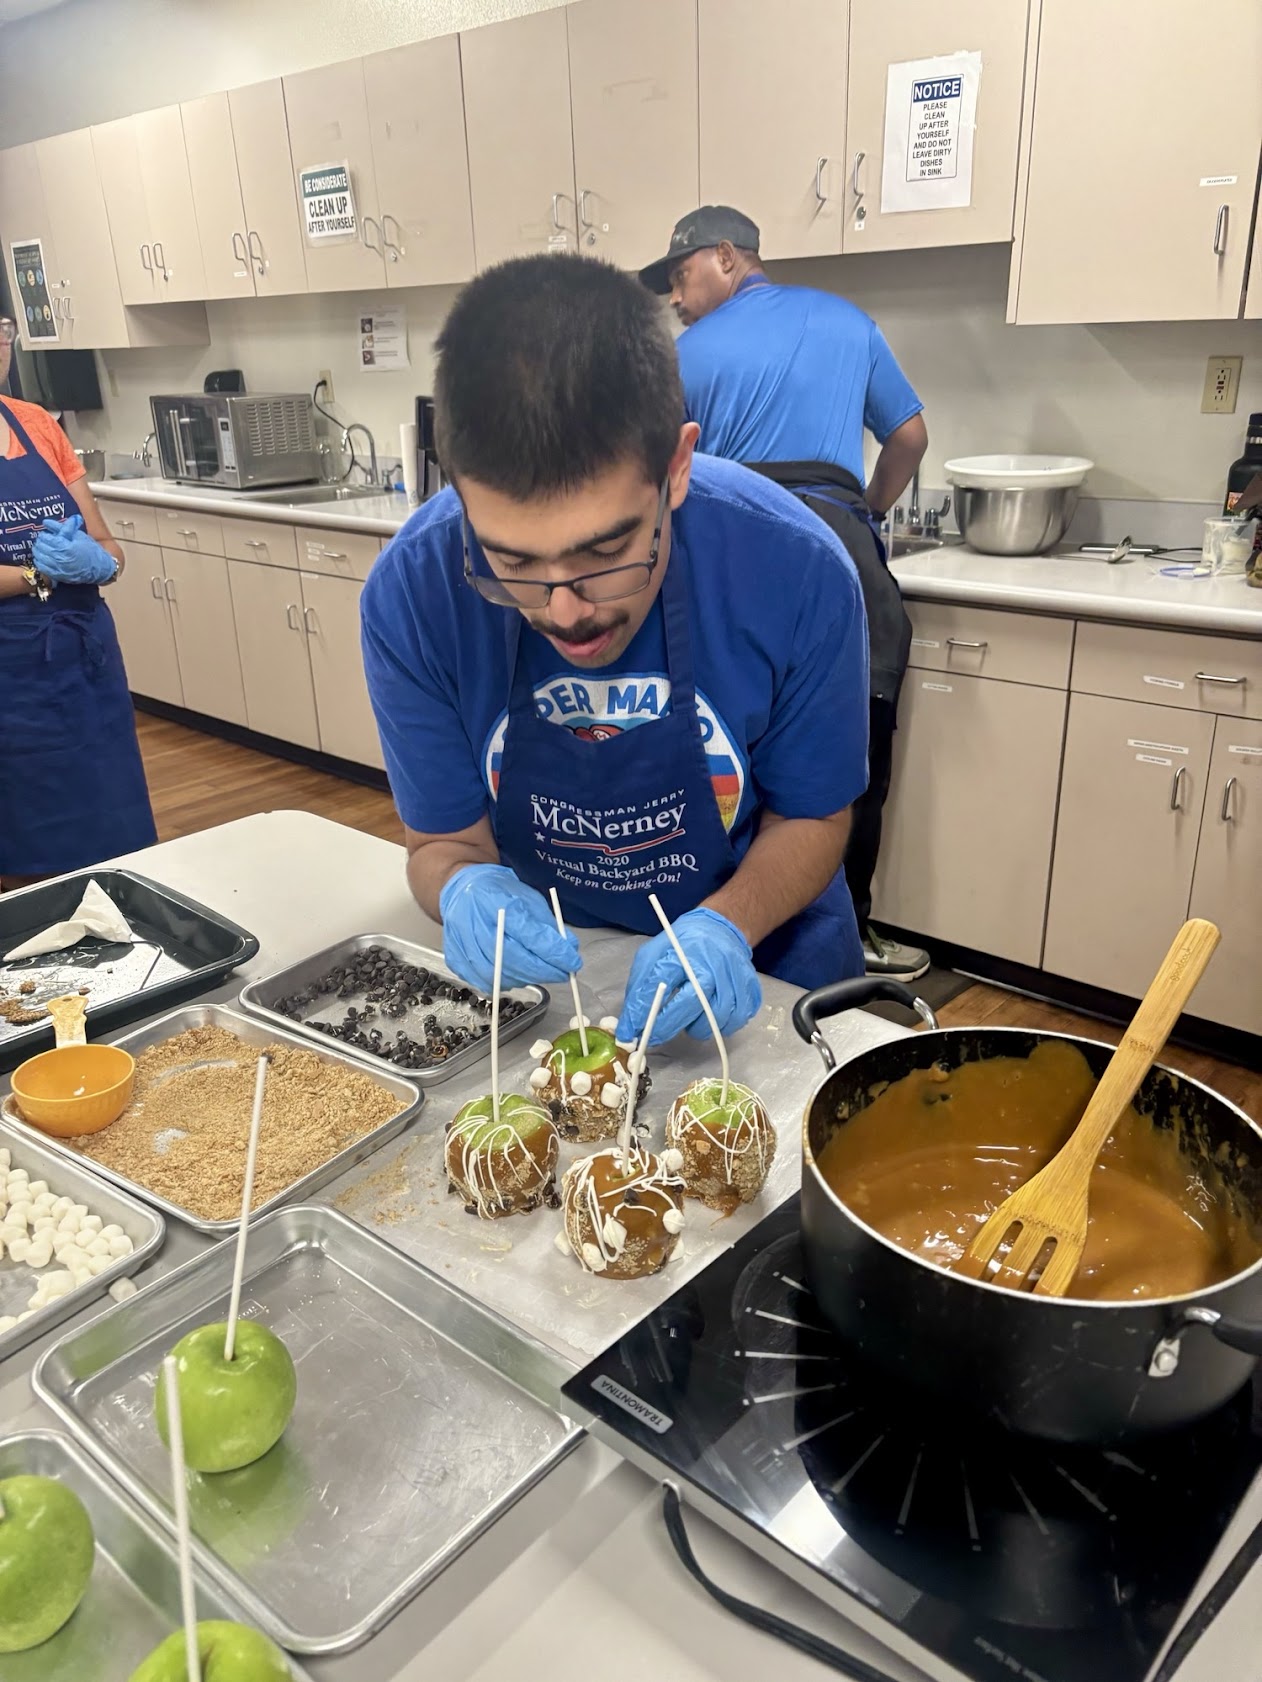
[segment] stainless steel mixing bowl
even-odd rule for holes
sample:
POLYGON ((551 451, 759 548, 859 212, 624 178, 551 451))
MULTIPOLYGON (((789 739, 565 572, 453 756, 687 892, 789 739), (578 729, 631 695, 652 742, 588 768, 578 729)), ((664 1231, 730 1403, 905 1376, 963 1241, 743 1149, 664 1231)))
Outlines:
POLYGON ((954 485, 955 511, 960 532, 966 544, 983 553, 1006 556, 1031 556, 1044 553, 1062 539, 1077 505, 1081 486, 1045 488, 979 488, 954 485))

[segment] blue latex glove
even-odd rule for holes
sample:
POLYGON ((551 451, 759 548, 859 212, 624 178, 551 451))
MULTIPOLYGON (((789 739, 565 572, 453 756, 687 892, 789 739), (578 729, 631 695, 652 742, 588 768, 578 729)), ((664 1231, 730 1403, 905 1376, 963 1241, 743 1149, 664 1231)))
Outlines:
POLYGON ((98 584, 114 579, 117 569, 116 560, 84 528, 82 517, 76 514, 63 521, 45 519, 33 543, 33 564, 38 571, 57 583, 98 584))
POLYGON ((492 989, 498 912, 502 906, 506 911, 502 977, 504 987, 563 982, 583 965, 578 944, 572 933, 561 939, 549 903, 540 893, 521 882, 511 869, 500 865, 476 864, 463 867, 449 878, 440 894, 440 913, 444 930, 444 955, 448 966, 470 985, 489 995, 492 989))
MULTIPOLYGON (((720 914, 703 906, 682 916, 672 925, 723 1032, 735 1032, 753 1017, 762 1004, 761 985, 753 963, 751 948, 741 930, 720 914)), ((663 1045, 684 1030, 700 1039, 710 1033, 704 1012, 668 938, 664 931, 641 948, 632 965, 616 1036, 623 1043, 635 1042, 642 1032, 659 983, 666 982, 668 990, 654 1028, 651 1045, 663 1045)))

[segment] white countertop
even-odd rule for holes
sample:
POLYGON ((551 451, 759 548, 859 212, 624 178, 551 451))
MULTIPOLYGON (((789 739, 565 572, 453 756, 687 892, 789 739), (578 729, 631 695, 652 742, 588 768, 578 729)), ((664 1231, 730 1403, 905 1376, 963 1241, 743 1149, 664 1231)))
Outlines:
MULTIPOLYGON (((961 545, 948 545, 894 561, 891 568, 907 598, 998 607, 1042 613, 1262 637, 1262 591, 1249 588, 1242 577, 1165 577, 1159 569, 1178 561, 1138 558, 1117 566, 1067 549, 1042 557, 1010 558, 983 555, 961 545)), ((338 528, 389 537, 400 528, 412 511, 402 493, 365 493, 354 498, 295 506, 214 488, 182 485, 157 477, 99 481, 91 486, 96 497, 116 501, 133 501, 308 527, 338 528)))

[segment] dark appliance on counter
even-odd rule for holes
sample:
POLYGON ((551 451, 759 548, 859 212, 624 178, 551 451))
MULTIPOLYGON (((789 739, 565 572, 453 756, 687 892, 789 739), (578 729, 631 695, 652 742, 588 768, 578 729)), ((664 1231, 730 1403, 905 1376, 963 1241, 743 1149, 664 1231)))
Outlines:
POLYGON ((424 502, 444 488, 446 481, 439 463, 435 439, 435 409, 432 397, 420 396, 416 400, 417 450, 417 489, 420 502, 424 502))
POLYGON ((150 400, 163 477, 176 481, 239 490, 315 482, 321 478, 321 458, 315 427, 315 413, 310 394, 220 394, 153 396, 150 400))
POLYGON ((203 384, 203 392, 209 394, 229 393, 234 394, 244 394, 246 390, 245 378, 242 370, 237 369, 214 370, 206 375, 203 384))

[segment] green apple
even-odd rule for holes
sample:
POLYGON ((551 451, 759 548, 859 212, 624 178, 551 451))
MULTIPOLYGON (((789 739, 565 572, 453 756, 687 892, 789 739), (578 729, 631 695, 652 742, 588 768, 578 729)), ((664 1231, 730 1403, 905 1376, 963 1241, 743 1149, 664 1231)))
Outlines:
POLYGON ((567 1080, 578 1072, 590 1073, 612 1066, 619 1057, 619 1049, 613 1036, 600 1028, 588 1027, 586 1031, 588 1044, 588 1054, 583 1056, 580 1036, 577 1030, 567 1030, 554 1039, 552 1051, 544 1060, 545 1064, 564 1069, 567 1080))
POLYGON ((503 1145, 502 1128, 509 1123, 525 1141, 541 1129, 552 1129, 553 1124, 547 1109, 536 1099, 516 1094, 501 1094, 498 1123, 494 1118, 494 1108, 491 1096, 487 1095, 468 1101, 456 1115, 451 1130, 459 1136, 463 1148, 475 1155, 491 1144, 503 1145))
MULTIPOLYGON (((257 1461, 281 1438, 293 1410, 297 1386, 294 1364, 283 1342, 268 1329, 251 1320, 238 1319, 232 1361, 224 1359, 225 1323, 203 1325, 183 1337, 172 1352, 176 1358, 186 1463, 192 1470, 208 1473, 232 1471, 257 1461)), ((165 1376, 160 1371, 156 1394, 157 1422, 164 1443, 168 1443, 165 1376)))
MULTIPOLYGON (((197 1624, 199 1655, 203 1682, 292 1682, 291 1671, 283 1654, 269 1639, 247 1626, 223 1620, 205 1620, 197 1624)), ((185 1634, 182 1629, 167 1637, 133 1672, 129 1682, 187 1682, 185 1634)))
POLYGON ((48 1640, 70 1619, 84 1596, 94 1565, 94 1536, 88 1515, 78 1496, 58 1480, 32 1475, 20 1475, 0 1481, 0 1653, 22 1652, 48 1640))

